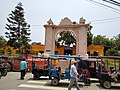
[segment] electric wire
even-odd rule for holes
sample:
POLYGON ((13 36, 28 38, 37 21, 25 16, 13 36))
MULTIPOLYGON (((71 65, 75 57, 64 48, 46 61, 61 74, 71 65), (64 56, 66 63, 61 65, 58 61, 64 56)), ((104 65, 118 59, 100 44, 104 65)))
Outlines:
POLYGON ((113 0, 108 0, 110 1, 106 0, 102 0, 111 4, 113 4, 117 6, 120 6, 120 3, 113 0))
MULTIPOLYGON (((99 19, 99 20, 93 20, 89 22, 100 22, 100 21, 106 21, 106 20, 114 20, 114 19, 120 19, 120 17, 115 17, 115 18, 99 19)), ((104 6, 110 7, 110 6, 100 3, 94 0, 87 0, 87 1, 91 1, 97 4, 99 4, 99 5, 104 5, 104 6)), ((34 25, 30 25, 31 27, 39 27, 42 26, 43 27, 43 25, 35 24, 34 25)), ((5 25, 0 25, 0 27, 5 26, 5 25)), ((116 10, 120 11, 120 10, 114 8, 116 10)), ((110 1, 114 1, 115 2, 114 0, 110 0, 110 1)), ((107 1, 107 0, 103 0, 103 1, 107 1)), ((119 0, 120 1, 120 0, 119 0)), ((113 8, 113 7, 112 7, 113 8)), ((119 14, 120 14, 120 13, 119 14)))
MULTIPOLYGON (((101 22, 105 23, 106 21, 106 23, 113 22, 120 21, 120 19, 119 21, 120 17, 112 17, 114 18, 109 18, 99 19, 88 21, 91 23, 103 23, 101 22)), ((39 28, 43 27, 43 25, 38 24, 29 25, 31 26, 31 27, 36 29, 39 28)), ((0 28, 4 28, 4 25, 0 25, 0 28)))
POLYGON ((102 3, 92 0, 88 0, 86 1, 90 1, 97 4, 110 8, 120 12, 120 10, 115 8, 102 3))
POLYGON ((102 3, 92 0, 86 0, 92 3, 106 7, 112 9, 112 11, 117 13, 120 14, 120 10, 115 8, 102 3))
POLYGON ((114 0, 109 0, 115 3, 120 4, 119 2, 114 0))
MULTIPOLYGON (((91 24, 103 24, 108 23, 106 24, 110 23, 113 23, 113 21, 101 21, 99 22, 91 22, 91 24)), ((120 20, 114 20, 114 22, 120 22, 120 20)))
POLYGON ((120 17, 113 17, 115 18, 111 18, 99 19, 93 20, 90 22, 95 22, 104 21, 113 20, 120 19, 120 17))

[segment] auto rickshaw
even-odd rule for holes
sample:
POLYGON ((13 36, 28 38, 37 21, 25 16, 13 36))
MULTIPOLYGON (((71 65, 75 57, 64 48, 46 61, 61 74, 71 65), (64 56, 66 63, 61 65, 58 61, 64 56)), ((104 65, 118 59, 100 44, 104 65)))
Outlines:
POLYGON ((52 60, 54 63, 54 60, 56 60, 56 58, 47 57, 41 56, 32 56, 32 69, 33 79, 38 79, 42 76, 49 76, 49 73, 53 63, 52 64, 52 60))
MULTIPOLYGON (((58 60, 58 66, 57 64, 58 68, 61 67, 62 68, 61 71, 59 69, 55 68, 51 69, 50 71, 51 85, 55 86, 58 85, 60 80, 66 79, 70 80, 70 67, 72 63, 71 64, 72 60, 73 59, 74 59, 79 62, 81 58, 82 57, 76 56, 62 55, 55 55, 51 54, 50 56, 52 57, 56 57, 58 60)), ((90 86, 91 84, 91 80, 87 77, 86 73, 87 75, 87 69, 82 69, 83 70, 81 74, 82 76, 83 77, 79 77, 78 80, 78 81, 83 82, 85 82, 83 83, 87 86, 90 86)), ((78 72, 80 68, 81 70, 81 68, 78 67, 77 70, 78 68, 78 72)))
POLYGON ((7 68, 4 62, 6 57, 4 56, 0 56, 0 80, 2 76, 6 76, 7 74, 7 68))
POLYGON ((120 85, 120 57, 116 56, 102 56, 97 58, 102 60, 101 61, 100 63, 99 61, 98 70, 98 74, 99 72, 98 76, 100 84, 101 85, 105 88, 108 89, 112 87, 112 85, 118 84, 119 83, 120 85))

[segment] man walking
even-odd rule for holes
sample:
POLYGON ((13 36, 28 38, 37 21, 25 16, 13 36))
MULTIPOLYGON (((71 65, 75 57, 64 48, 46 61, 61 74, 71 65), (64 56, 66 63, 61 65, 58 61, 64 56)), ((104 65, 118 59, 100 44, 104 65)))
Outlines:
POLYGON ((26 63, 25 59, 21 59, 23 60, 20 62, 20 69, 21 75, 20 79, 23 80, 25 76, 27 67, 27 61, 26 63))
POLYGON ((70 75, 71 77, 70 82, 68 88, 68 90, 72 90, 71 89, 73 85, 74 84, 75 84, 75 88, 76 86, 77 90, 80 90, 77 79, 78 74, 79 75, 77 71, 77 67, 76 69, 77 65, 77 61, 74 61, 72 65, 71 64, 70 75))

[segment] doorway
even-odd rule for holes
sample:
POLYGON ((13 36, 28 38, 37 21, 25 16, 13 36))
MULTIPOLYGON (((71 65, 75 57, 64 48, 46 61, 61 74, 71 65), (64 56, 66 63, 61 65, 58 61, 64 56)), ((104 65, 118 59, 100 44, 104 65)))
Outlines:
POLYGON ((65 46, 64 49, 64 55, 72 55, 72 47, 69 47, 65 46))

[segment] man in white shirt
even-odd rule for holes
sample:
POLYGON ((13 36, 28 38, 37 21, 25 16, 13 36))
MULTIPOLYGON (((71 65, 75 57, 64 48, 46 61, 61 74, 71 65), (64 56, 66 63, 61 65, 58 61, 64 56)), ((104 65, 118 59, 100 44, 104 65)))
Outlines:
POLYGON ((76 86, 77 90, 80 90, 77 79, 77 76, 80 74, 78 74, 76 66, 77 66, 77 61, 73 61, 75 62, 71 65, 70 74, 71 77, 70 82, 68 88, 68 90, 72 90, 71 89, 73 85, 74 84, 75 84, 75 88, 76 86))

